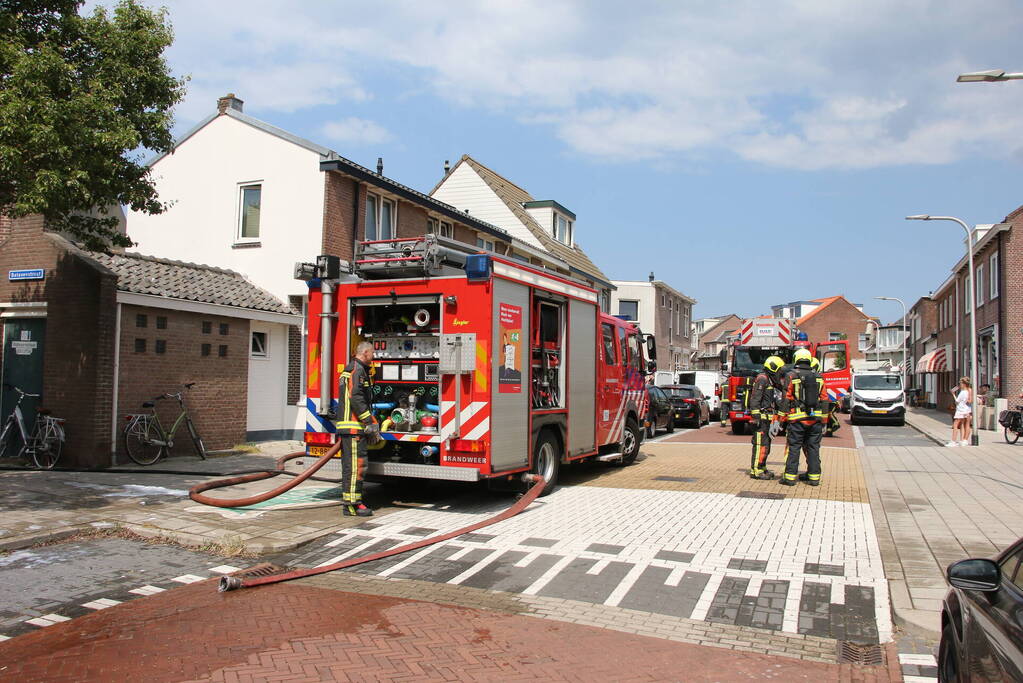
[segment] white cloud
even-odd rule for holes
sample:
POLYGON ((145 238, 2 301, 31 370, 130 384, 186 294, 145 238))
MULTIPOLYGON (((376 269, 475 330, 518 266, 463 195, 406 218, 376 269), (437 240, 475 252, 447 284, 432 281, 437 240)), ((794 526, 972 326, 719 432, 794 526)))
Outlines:
MULTIPOLYGON (((215 97, 232 89, 247 101, 246 109, 287 111, 347 102, 365 102, 375 95, 381 69, 396 71, 453 106, 509 113, 527 125, 549 125, 564 143, 580 153, 610 159, 672 159, 724 154, 767 165, 791 168, 865 168, 912 163, 943 163, 967 156, 1014 156, 1023 133, 1023 83, 955 85, 957 72, 983 68, 1023 68, 1015 48, 1023 19, 1012 0, 949 3, 938 0, 811 0, 666 3, 640 0, 625 5, 583 0, 505 0, 432 3, 380 2, 370 12, 335 3, 290 5, 264 0, 225 0, 215 3, 169 2, 178 37, 170 58, 176 69, 193 74, 191 93, 180 115, 193 119, 212 110, 215 97)), ((359 125, 337 131, 358 136, 359 125)), ((362 135, 380 134, 370 127, 362 135)))
POLYGON ((348 145, 373 144, 388 142, 393 139, 391 133, 378 124, 372 121, 355 117, 348 117, 339 121, 329 122, 324 125, 321 132, 325 138, 331 141, 348 145))

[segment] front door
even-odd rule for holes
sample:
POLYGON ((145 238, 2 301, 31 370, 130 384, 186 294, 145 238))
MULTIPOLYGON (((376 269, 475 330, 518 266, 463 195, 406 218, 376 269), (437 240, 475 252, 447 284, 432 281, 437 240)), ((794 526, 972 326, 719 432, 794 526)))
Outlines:
MULTIPOLYGON (((2 381, 0 388, 0 419, 6 420, 17 402, 18 394, 7 385, 15 386, 26 392, 41 394, 43 386, 43 357, 45 334, 45 319, 34 318, 6 319, 3 326, 3 360, 1 373, 2 381)), ((32 430, 35 420, 35 410, 41 399, 27 398, 21 403, 22 413, 25 419, 26 429, 32 430)))
POLYGON ((597 445, 603 445, 610 442, 616 419, 619 415, 619 408, 621 404, 623 375, 621 361, 621 349, 616 335, 615 326, 609 323, 601 323, 601 358, 599 362, 597 419, 598 433, 597 445))

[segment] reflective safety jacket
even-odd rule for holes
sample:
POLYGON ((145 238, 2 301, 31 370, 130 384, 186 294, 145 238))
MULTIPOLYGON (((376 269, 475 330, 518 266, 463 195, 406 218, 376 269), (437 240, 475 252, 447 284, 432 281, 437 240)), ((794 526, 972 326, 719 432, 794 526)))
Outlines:
POLYGON ((824 381, 821 375, 807 368, 795 367, 785 376, 784 384, 785 388, 784 402, 787 421, 812 420, 824 420, 827 413, 828 399, 824 381))
POLYGON ((781 388, 780 383, 766 372, 762 372, 756 377, 746 395, 746 407, 753 418, 773 415, 778 409, 775 390, 781 388))
POLYGON ((339 412, 337 424, 337 430, 339 434, 360 434, 365 426, 374 422, 371 411, 372 395, 372 378, 368 367, 359 359, 353 357, 344 368, 339 378, 339 412))

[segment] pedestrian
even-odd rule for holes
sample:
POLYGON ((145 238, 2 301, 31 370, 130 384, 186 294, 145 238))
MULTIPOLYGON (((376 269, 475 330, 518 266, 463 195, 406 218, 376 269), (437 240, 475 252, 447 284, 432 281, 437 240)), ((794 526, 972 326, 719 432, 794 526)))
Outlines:
POLYGON ((969 377, 961 377, 957 388, 951 390, 954 400, 954 407, 952 433, 952 440, 946 444, 947 447, 968 446, 970 442, 972 413, 972 385, 969 377))
POLYGON ((771 425, 778 418, 777 411, 776 390, 782 390, 782 378, 779 374, 785 362, 778 356, 769 356, 764 363, 764 371, 758 374, 747 394, 747 408, 751 415, 753 429, 751 463, 749 475, 752 479, 769 480, 774 478, 774 473, 766 468, 766 461, 771 449, 771 425))
POLYGON ((337 432, 342 441, 342 507, 344 516, 370 517, 374 512, 362 502, 363 482, 366 466, 368 446, 380 440, 380 430, 371 412, 372 396, 372 379, 371 366, 373 358, 373 343, 363 341, 358 344, 354 355, 340 374, 338 396, 342 405, 337 424, 337 432))
POLYGON ((793 487, 798 479, 812 486, 819 486, 821 477, 820 447, 823 435, 826 405, 828 400, 823 378, 811 368, 812 356, 808 350, 802 348, 795 351, 793 367, 784 380, 785 392, 783 401, 787 424, 786 465, 780 484, 793 487), (806 454, 807 470, 803 475, 798 473, 801 452, 806 454))
POLYGON ((975 425, 977 429, 994 429, 990 427, 993 404, 993 397, 990 392, 991 388, 989 384, 985 383, 980 385, 977 394, 979 416, 975 425))

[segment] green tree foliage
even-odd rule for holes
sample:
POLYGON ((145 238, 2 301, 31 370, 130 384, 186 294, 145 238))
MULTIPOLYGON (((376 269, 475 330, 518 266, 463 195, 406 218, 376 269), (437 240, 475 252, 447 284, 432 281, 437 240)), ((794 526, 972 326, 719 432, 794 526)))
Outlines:
POLYGON ((117 205, 155 215, 167 207, 158 197, 143 157, 172 149, 172 108, 184 95, 184 79, 173 78, 162 55, 174 38, 165 10, 151 10, 132 0, 122 0, 109 10, 100 6, 87 16, 79 15, 82 0, 0 0, 0 210, 13 218, 41 213, 52 227, 66 233, 89 249, 105 250, 112 246, 131 246, 131 241, 116 230, 117 218, 104 212, 117 205))

